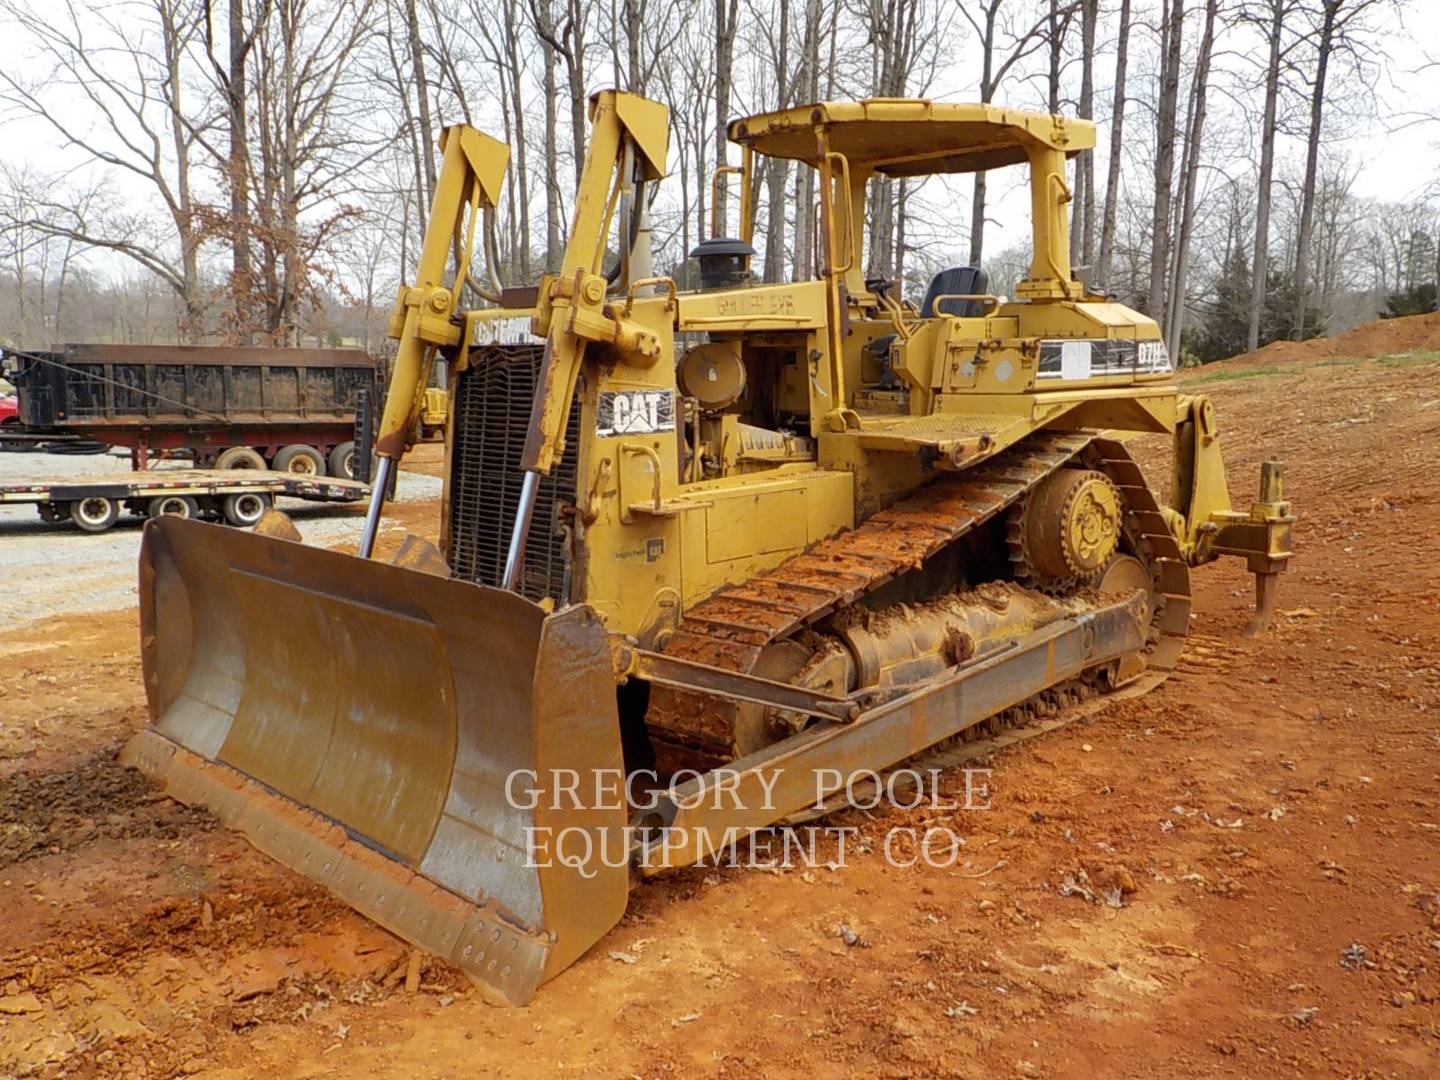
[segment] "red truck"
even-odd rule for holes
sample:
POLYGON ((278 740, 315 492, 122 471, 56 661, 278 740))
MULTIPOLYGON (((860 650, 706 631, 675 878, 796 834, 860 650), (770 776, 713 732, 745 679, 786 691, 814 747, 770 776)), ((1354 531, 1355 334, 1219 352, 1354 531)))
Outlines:
POLYGON ((7 430, 13 430, 18 432, 20 423, 18 401, 18 397, 13 394, 0 394, 0 449, 9 449, 12 444, 3 437, 7 430))

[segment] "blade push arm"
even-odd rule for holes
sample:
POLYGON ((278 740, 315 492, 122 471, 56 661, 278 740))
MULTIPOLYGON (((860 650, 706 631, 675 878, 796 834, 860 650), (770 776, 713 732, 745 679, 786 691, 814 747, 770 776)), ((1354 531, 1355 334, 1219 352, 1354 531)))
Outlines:
POLYGON ((407 449, 437 349, 459 344, 462 331, 453 321, 458 295, 467 275, 479 217, 496 206, 509 156, 508 146, 464 124, 445 128, 440 141, 443 157, 413 285, 401 286, 389 326, 389 335, 399 342, 375 444, 378 469, 358 554, 368 558, 372 551, 384 497, 394 465, 407 449), (453 283, 445 283, 453 250, 457 261, 453 283))
POLYGON ((625 92, 606 90, 591 97, 591 133, 576 199, 569 236, 559 273, 543 278, 531 330, 546 341, 530 425, 521 460, 525 475, 507 556, 503 586, 517 588, 540 475, 548 474, 563 451, 563 435, 588 345, 597 341, 610 344, 623 362, 645 368, 659 360, 661 345, 656 334, 626 317, 622 304, 607 303, 610 283, 601 271, 607 240, 622 190, 629 190, 633 180, 654 181, 664 175, 668 140, 668 109, 663 105, 625 92))
POLYGON ((559 274, 544 277, 533 322, 533 332, 546 338, 546 349, 522 460, 524 469, 547 474, 559 458, 561 440, 586 346, 592 342, 610 342, 629 363, 648 368, 659 357, 660 344, 654 334, 628 320, 606 301, 610 284, 600 270, 607 238, 622 188, 628 188, 633 178, 625 173, 632 166, 645 181, 658 180, 665 172, 668 137, 668 109, 663 105, 625 92, 606 90, 592 96, 590 113, 592 129, 573 213, 570 233, 559 274))

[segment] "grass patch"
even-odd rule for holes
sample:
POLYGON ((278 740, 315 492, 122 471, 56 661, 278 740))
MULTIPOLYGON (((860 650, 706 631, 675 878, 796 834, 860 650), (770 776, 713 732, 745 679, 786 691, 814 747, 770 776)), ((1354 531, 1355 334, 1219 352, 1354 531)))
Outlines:
POLYGON ((1393 367, 1408 366, 1418 364, 1429 364, 1440 363, 1440 351, 1423 350, 1401 355, 1379 357, 1379 363, 1385 366, 1393 367))
POLYGON ((1300 375, 1308 368, 1347 366, 1375 363, 1388 367, 1407 367, 1415 365, 1440 364, 1440 350, 1419 350, 1414 352, 1373 358, 1335 358, 1238 368, 1224 367, 1222 361, 1218 370, 1207 370, 1210 365, 1184 369, 1179 375, 1187 385, 1198 385, 1239 379, 1283 375, 1300 375))
POLYGON ((1293 371, 1294 365, 1279 366, 1275 365, 1217 370, 1186 379, 1187 383, 1192 385, 1218 382, 1228 380, 1276 375, 1293 371))

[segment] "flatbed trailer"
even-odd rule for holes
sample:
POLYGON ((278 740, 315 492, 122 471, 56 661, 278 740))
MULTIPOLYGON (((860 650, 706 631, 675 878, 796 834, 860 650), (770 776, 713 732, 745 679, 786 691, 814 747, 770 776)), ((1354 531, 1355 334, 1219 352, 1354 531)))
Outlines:
POLYGON ((217 518, 237 527, 253 527, 280 496, 316 502, 358 502, 369 496, 371 486, 358 480, 256 470, 167 469, 125 472, 89 477, 54 479, 23 479, 0 483, 0 506, 34 504, 43 520, 54 522, 69 520, 84 532, 101 533, 115 524, 123 508, 145 518, 164 515, 217 518))

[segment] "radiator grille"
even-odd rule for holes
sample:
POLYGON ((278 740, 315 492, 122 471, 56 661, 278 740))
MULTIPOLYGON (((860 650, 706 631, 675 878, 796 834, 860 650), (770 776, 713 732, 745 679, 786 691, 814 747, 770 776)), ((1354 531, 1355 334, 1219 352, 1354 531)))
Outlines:
MULTIPOLYGON (((454 576, 489 586, 500 586, 522 484, 521 453, 530 424, 531 405, 536 391, 543 345, 495 345, 472 351, 469 368, 458 376, 455 393, 450 486, 448 560, 454 576)), ((579 401, 570 410, 565 454, 539 486, 535 512, 529 529, 521 585, 521 594, 534 601, 549 597, 562 605, 567 601, 567 561, 559 511, 561 504, 575 505, 579 401)))

